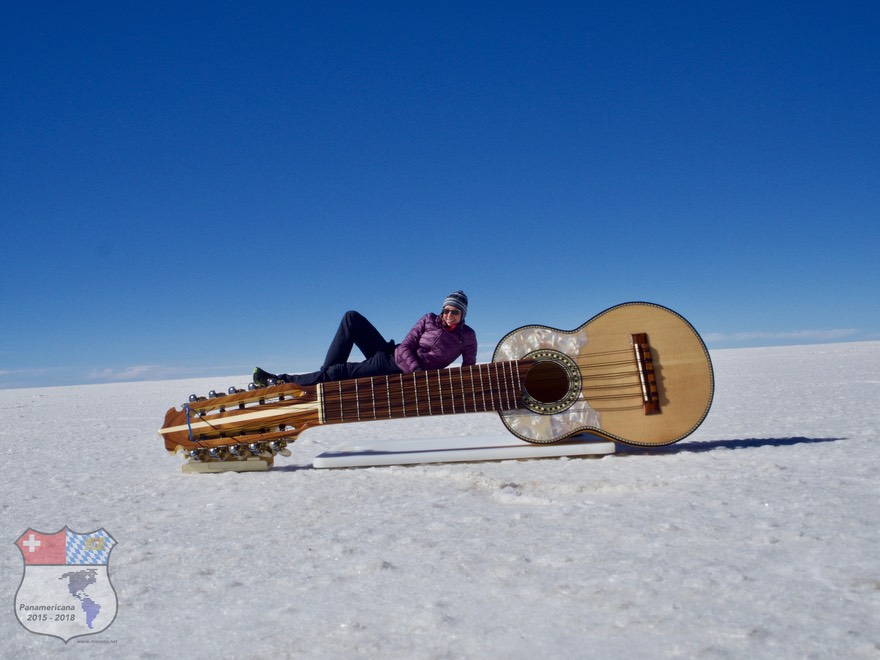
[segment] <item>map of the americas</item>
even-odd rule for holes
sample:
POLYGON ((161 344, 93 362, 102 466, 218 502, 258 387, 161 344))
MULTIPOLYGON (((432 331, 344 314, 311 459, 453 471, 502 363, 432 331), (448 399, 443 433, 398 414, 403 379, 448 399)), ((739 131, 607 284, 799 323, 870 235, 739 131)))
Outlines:
POLYGON ((93 628, 93 623, 95 619, 101 611, 101 605, 90 598, 86 591, 87 587, 96 583, 97 573, 96 569, 86 569, 82 570, 66 572, 61 575, 59 579, 67 579, 68 583, 68 590, 72 596, 80 601, 82 609, 86 616, 86 623, 89 629, 93 628))

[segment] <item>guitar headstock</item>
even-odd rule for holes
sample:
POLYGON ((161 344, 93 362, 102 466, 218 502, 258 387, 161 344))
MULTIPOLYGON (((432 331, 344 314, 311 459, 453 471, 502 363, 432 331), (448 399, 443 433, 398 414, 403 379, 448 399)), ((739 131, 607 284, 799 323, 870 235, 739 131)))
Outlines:
POLYGON ((159 432, 164 438, 166 450, 170 452, 185 451, 194 460, 222 460, 284 452, 287 441, 293 441, 308 427, 321 423, 318 391, 313 387, 285 383, 244 390, 232 387, 222 394, 212 390, 207 396, 192 395, 179 409, 173 407, 167 411, 163 425, 159 432))

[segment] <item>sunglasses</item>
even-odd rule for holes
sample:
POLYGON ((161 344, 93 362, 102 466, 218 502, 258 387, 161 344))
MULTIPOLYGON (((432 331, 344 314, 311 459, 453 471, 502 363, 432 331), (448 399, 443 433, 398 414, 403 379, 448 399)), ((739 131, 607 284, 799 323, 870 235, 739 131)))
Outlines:
POLYGON ((450 314, 454 316, 457 316, 461 314, 461 310, 457 309, 444 308, 443 310, 442 308, 441 314, 450 314))

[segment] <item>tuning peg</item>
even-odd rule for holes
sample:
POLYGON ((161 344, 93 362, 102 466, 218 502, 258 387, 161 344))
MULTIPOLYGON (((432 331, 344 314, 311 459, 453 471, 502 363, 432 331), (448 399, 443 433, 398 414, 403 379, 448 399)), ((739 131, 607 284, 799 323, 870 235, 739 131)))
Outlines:
POLYGON ((227 448, 221 446, 219 447, 211 447, 208 451, 209 456, 213 459, 218 461, 226 459, 227 454, 227 448))
POLYGON ((205 400, 206 397, 201 397, 195 394, 191 394, 189 397, 189 402, 196 402, 205 400))
POLYGON ((239 389, 234 386, 230 386, 226 392, 230 395, 237 394, 245 391, 240 389, 239 389))
POLYGON ((209 391, 208 396, 210 398, 219 398, 226 395, 219 393, 212 389, 212 390, 209 391))
POLYGON ((248 444, 248 450, 255 456, 260 456, 267 453, 267 449, 264 443, 258 442, 253 442, 248 444))
POLYGON ((190 460, 198 462, 204 460, 205 450, 200 448, 192 449, 187 452, 187 455, 190 460))
POLYGON ((286 456, 290 456, 291 452, 287 448, 287 442, 283 440, 275 440, 270 442, 269 447, 271 452, 276 455, 279 454, 286 456))
POLYGON ((244 445, 237 444, 229 446, 229 454, 236 458, 242 458, 245 454, 245 450, 244 445))

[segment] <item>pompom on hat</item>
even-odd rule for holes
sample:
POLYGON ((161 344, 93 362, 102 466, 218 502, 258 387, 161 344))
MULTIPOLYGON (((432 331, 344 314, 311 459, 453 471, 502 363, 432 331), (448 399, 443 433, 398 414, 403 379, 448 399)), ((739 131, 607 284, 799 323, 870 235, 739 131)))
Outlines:
POLYGON ((462 311, 462 318, 467 315, 468 301, 467 295, 463 291, 459 290, 449 294, 443 302, 443 306, 450 306, 458 308, 462 311))

